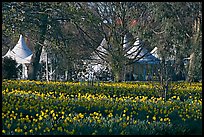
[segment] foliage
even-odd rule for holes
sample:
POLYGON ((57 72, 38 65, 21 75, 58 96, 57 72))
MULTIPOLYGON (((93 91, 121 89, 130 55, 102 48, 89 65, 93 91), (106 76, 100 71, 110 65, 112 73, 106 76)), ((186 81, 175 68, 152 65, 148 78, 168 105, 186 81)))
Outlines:
MULTIPOLYGON (((107 47, 108 55, 103 58, 103 60, 109 63, 116 79, 123 79, 125 67, 126 66, 142 58, 136 55, 133 59, 128 59, 125 55, 129 51, 122 48, 124 41, 124 37, 128 34, 130 39, 127 45, 132 45, 138 37, 144 43, 140 45, 150 50, 157 46, 161 57, 165 60, 174 59, 177 76, 187 75, 190 81, 195 80, 197 81, 201 79, 202 69, 202 52, 201 40, 202 36, 202 7, 200 2, 180 2, 176 3, 170 2, 164 2, 160 3, 154 2, 98 2, 95 3, 91 2, 61 2, 63 3, 54 2, 2 2, 2 40, 3 48, 5 51, 5 45, 11 47, 18 36, 21 33, 25 34, 29 33, 32 40, 32 47, 35 54, 33 63, 38 62, 41 51, 41 47, 45 46, 53 57, 59 69, 59 73, 66 70, 70 72, 78 71, 78 69, 73 66, 80 64, 81 61, 85 59, 90 59, 90 53, 95 52, 101 53, 96 50, 102 39, 104 37, 110 47, 107 47), (189 65, 185 69, 183 61, 184 59, 189 57, 191 55, 195 56, 190 61, 189 65)), ((33 72, 37 74, 38 63, 35 64, 33 72)))
POLYGON ((2 59, 2 75, 3 79, 10 79, 17 78, 18 74, 18 70, 19 71, 17 67, 17 63, 16 60, 14 60, 11 58, 6 57, 2 59))
POLYGON ((177 90, 174 91, 167 101, 164 101, 164 98, 157 96, 157 92, 153 91, 150 84, 141 82, 135 83, 101 83, 101 86, 91 86, 82 85, 78 82, 51 82, 25 81, 3 80, 2 89, 2 134, 14 135, 15 134, 20 135, 24 134, 29 135, 31 134, 56 135, 72 134, 79 135, 83 134, 88 135, 121 135, 125 134, 132 135, 146 135, 167 134, 171 135, 176 134, 202 134, 202 83, 192 83, 192 86, 187 83, 183 83, 177 84, 177 90))

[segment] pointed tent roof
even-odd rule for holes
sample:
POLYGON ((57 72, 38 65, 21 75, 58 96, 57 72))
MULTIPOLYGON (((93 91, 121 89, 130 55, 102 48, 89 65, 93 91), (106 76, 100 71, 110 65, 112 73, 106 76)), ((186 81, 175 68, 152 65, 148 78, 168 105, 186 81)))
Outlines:
POLYGON ((156 46, 150 53, 153 55, 157 58, 161 59, 158 54, 158 48, 156 46))
POLYGON ((30 59, 26 57, 32 56, 32 51, 28 48, 22 35, 21 34, 17 44, 16 45, 12 50, 8 49, 10 50, 2 57, 10 57, 16 60, 16 62, 22 64, 26 63, 30 63, 30 59))
POLYGON ((97 48, 95 53, 95 50, 92 54, 92 59, 96 60, 100 60, 101 58, 99 57, 104 56, 106 56, 104 55, 108 53, 107 49, 106 51, 107 43, 107 42, 105 38, 103 38, 103 39, 98 47, 97 48), (97 54, 97 52, 100 52, 100 54, 97 54))
POLYGON ((22 35, 21 34, 18 42, 14 48, 12 49, 13 53, 14 51, 16 55, 17 53, 17 57, 18 56, 22 58, 25 58, 32 54, 32 51, 28 48, 22 35))
POLYGON ((135 40, 134 46, 126 53, 130 54, 132 52, 134 53, 130 55, 129 54, 128 58, 132 58, 133 59, 138 53, 139 52, 138 58, 142 57, 141 59, 135 62, 141 63, 154 64, 158 64, 160 60, 156 56, 152 55, 153 54, 146 49, 146 48, 138 46, 139 44, 139 40, 137 40, 136 42, 135 40), (136 51, 138 52, 133 52, 136 51), (141 56, 145 56, 143 57, 141 56))
MULTIPOLYGON (((126 56, 130 59, 133 59, 138 53, 139 52, 140 52, 138 56, 139 57, 144 56, 143 58, 136 62, 142 63, 155 64, 159 63, 160 60, 159 60, 158 56, 153 55, 152 52, 148 52, 148 50, 143 47, 139 46, 139 45, 141 42, 138 38, 134 43, 132 47, 126 43, 128 40, 128 38, 125 34, 124 42, 125 43, 123 46, 124 49, 129 49, 127 48, 131 47, 127 52, 125 55, 126 56)), ((97 49, 97 50, 102 51, 102 55, 103 53, 107 53, 107 51, 105 47, 106 46, 107 48, 107 42, 105 38, 104 38, 97 49)), ((97 59, 95 58, 99 59, 98 55, 94 54, 94 58, 97 59)))

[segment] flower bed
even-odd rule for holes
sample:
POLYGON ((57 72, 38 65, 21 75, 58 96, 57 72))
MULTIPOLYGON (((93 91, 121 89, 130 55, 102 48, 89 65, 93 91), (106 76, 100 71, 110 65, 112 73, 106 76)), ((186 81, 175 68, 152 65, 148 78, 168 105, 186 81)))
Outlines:
POLYGON ((27 135, 31 134, 44 135, 84 134, 89 135, 95 134, 104 135, 137 134, 135 135, 152 134, 202 134, 202 83, 180 83, 176 85, 177 87, 169 93, 168 99, 165 101, 155 90, 152 84, 146 82, 128 83, 100 83, 100 87, 96 82, 94 86, 87 86, 86 82, 85 84, 70 82, 51 82, 25 81, 3 80, 2 87, 2 133, 9 135, 27 135))

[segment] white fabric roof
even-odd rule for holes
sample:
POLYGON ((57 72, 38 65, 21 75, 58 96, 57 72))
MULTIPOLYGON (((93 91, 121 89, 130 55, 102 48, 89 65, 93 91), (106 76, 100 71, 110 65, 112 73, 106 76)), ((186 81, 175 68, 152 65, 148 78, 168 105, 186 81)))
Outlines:
POLYGON ((157 58, 161 59, 158 54, 158 48, 156 46, 150 53, 153 55, 157 58))
POLYGON ((101 42, 99 46, 98 46, 96 50, 97 50, 97 53, 99 50, 100 54, 99 52, 99 55, 94 52, 92 54, 92 58, 96 60, 100 60, 102 58, 99 57, 100 55, 105 56, 106 53, 108 53, 106 49, 103 47, 107 47, 107 42, 105 38, 101 41, 101 42), (100 52, 100 51, 101 51, 102 52, 100 52))
MULTIPOLYGON (((134 58, 138 53, 139 52, 140 52, 138 56, 139 57, 144 56, 143 58, 136 62, 145 63, 145 62, 148 63, 157 63, 159 62, 159 58, 157 52, 156 54, 157 48, 157 47, 154 49, 149 53, 147 50, 148 49, 142 48, 140 45, 139 47, 140 41, 138 38, 134 43, 132 47, 129 49, 125 55, 127 57, 130 59, 134 59, 134 58)), ((104 46, 107 46, 107 42, 104 38, 97 49, 97 50, 107 53, 106 48, 105 50, 104 46)), ((126 49, 131 45, 125 44, 123 46, 123 48, 126 49)), ((124 43, 127 42, 128 41, 127 36, 125 36, 124 43)), ((94 54, 94 58, 95 58, 99 59, 98 55, 94 54)), ((101 54, 103 54, 102 52, 101 54)))
MULTIPOLYGON (((158 51, 158 47, 155 47, 150 53, 157 58, 161 60, 162 58, 159 56, 158 51)), ((166 60, 170 61, 174 61, 176 59, 172 56, 166 58, 168 59, 166 60)))
POLYGON ((16 45, 11 51, 9 48, 8 52, 2 57, 10 57, 16 60, 16 62, 22 64, 26 63, 30 63, 31 55, 32 57, 32 52, 27 46, 22 35, 21 34, 17 44, 16 45), (30 58, 27 58, 28 57, 30 58))

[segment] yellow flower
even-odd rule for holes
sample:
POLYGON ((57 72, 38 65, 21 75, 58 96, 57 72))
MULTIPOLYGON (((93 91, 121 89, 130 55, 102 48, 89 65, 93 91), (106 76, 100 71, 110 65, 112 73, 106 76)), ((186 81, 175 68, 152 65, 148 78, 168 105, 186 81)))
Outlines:
POLYGON ((55 110, 51 110, 50 114, 51 112, 51 115, 54 111, 55 110))
POLYGON ((82 118, 84 118, 84 115, 81 113, 79 113, 79 117, 82 118))
POLYGON ((171 98, 175 99, 178 97, 174 96, 171 98))
POLYGON ((10 128, 11 126, 11 124, 8 124, 7 127, 10 128))
POLYGON ((152 119, 156 121, 156 117, 154 115, 152 119))
POLYGON ((96 121, 99 123, 101 123, 101 120, 99 119, 96 121))
POLYGON ((41 121, 43 119, 40 115, 39 120, 41 121))
POLYGON ((3 131, 1 132, 5 134, 7 132, 5 130, 1 130, 3 131))
POLYGON ((15 132, 19 132, 18 133, 22 131, 23 130, 19 128, 21 127, 17 127, 15 130, 15 132))
POLYGON ((127 122, 130 118, 129 115, 128 117, 127 115, 127 122))
POLYGON ((42 111, 41 110, 41 115, 44 116, 44 112, 42 111))
POLYGON ((112 117, 113 115, 111 112, 108 116, 108 117, 112 117))

